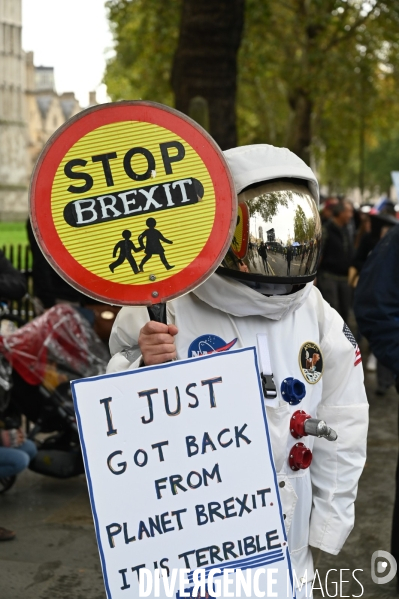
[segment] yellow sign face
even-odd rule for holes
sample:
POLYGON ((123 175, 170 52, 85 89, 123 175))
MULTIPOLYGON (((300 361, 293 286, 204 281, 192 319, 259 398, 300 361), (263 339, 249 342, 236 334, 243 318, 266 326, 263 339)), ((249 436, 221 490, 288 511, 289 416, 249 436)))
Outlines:
POLYGON ((215 196, 213 184, 207 168, 199 156, 187 142, 163 127, 149 123, 129 121, 107 124, 86 134, 70 148, 58 166, 51 190, 51 209, 53 221, 60 240, 72 257, 87 270, 107 281, 128 285, 149 284, 154 276, 160 281, 183 270, 199 255, 209 238, 215 216, 215 196), (132 180, 132 173, 142 176, 155 164, 148 179, 137 181, 132 180), (131 156, 127 153, 133 148, 142 147, 145 138, 145 153, 138 152, 131 156), (173 145, 167 147, 166 169, 162 152, 172 139, 173 145), (85 186, 92 185, 87 192, 75 193, 85 186), (66 220, 66 206, 74 221, 72 227, 71 218, 66 220), (179 218, 177 221, 175 210, 167 209, 178 206, 179 218), (180 150, 185 157, 174 161, 180 150), (87 161, 84 166, 76 161, 87 161), (72 187, 74 192, 67 190, 72 187))
POLYGON ((35 168, 30 189, 31 221, 36 238, 44 254, 57 272, 80 291, 102 301, 120 305, 147 305, 166 301, 193 289, 216 269, 229 247, 236 219, 236 198, 233 182, 223 155, 213 139, 192 120, 171 108, 154 103, 137 101, 112 103, 89 108, 71 119, 58 130, 45 146, 35 168))

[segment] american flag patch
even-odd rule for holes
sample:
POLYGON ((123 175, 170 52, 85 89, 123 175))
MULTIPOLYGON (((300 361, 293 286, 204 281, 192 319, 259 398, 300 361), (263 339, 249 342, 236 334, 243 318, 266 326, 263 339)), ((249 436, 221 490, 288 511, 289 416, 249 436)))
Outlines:
POLYGON ((345 336, 352 345, 353 346, 355 351, 355 355, 354 366, 357 366, 362 360, 360 349, 351 331, 346 323, 344 323, 343 330, 343 332, 345 336))

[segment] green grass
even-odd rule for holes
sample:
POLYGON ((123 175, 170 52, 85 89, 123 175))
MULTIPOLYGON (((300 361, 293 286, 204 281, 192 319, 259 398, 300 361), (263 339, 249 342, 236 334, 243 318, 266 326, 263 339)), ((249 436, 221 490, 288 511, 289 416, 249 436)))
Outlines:
POLYGON ((0 222, 0 247, 1 249, 5 244, 6 246, 13 245, 17 246, 18 244, 27 245, 28 241, 26 227, 26 222, 0 222))

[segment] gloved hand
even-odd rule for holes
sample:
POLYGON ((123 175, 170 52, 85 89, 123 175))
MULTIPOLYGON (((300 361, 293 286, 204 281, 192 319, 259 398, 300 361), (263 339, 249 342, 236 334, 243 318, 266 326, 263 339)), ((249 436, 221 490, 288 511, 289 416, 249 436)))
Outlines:
POLYGON ((25 439, 25 435, 21 428, 16 429, 10 429, 6 430, 4 429, 0 431, 0 445, 4 447, 15 448, 19 447, 24 443, 25 439))

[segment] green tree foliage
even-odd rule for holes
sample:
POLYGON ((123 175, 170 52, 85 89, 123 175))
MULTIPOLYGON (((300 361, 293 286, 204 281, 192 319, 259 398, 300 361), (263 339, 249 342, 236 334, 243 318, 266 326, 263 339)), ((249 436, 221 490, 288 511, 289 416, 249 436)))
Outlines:
MULTIPOLYGON (((396 95, 399 49, 398 26, 399 4, 396 0, 365 2, 284 0, 284 2, 269 2, 268 35, 256 43, 252 38, 250 46, 255 56, 258 52, 255 45, 262 46, 262 61, 267 67, 262 82, 262 94, 253 99, 256 88, 242 85, 239 105, 257 106, 257 99, 272 99, 274 110, 269 106, 259 114, 258 110, 253 114, 249 127, 246 119, 240 119, 241 140, 245 135, 247 143, 252 141, 248 133, 261 130, 266 140, 290 147, 308 161, 307 153, 301 153, 298 138, 307 143, 322 182, 327 183, 332 192, 343 192, 350 187, 358 186, 362 189, 387 188, 389 184, 389 172, 395 165, 398 170, 399 150, 397 128, 399 103, 396 95), (306 123, 299 99, 311 109, 311 119, 306 123), (392 160, 384 159, 385 151, 389 149, 392 160), (272 115, 274 122, 268 117, 265 124, 265 115, 272 115), (256 118, 260 126, 253 124, 256 118), (304 124, 307 135, 303 133, 304 124)), ((266 30, 267 23, 260 24, 261 13, 256 15, 256 27, 266 30)), ((247 16, 247 32, 252 29, 250 11, 247 16)), ((248 11, 252 2, 258 6, 258 0, 247 0, 248 11)), ((245 44, 246 34, 241 51, 247 55, 245 44)), ((245 77, 250 78, 251 74, 245 71, 245 77)))
POLYGON ((288 190, 284 192, 271 192, 259 195, 258 197, 248 201, 249 212, 251 216, 259 214, 266 223, 271 221, 277 214, 280 207, 288 208, 291 203, 293 206, 293 193, 288 190))
POLYGON ((360 129, 365 128, 374 108, 375 99, 379 93, 379 82, 382 75, 381 65, 386 62, 386 47, 394 27, 391 20, 397 11, 398 2, 327 0, 247 0, 246 29, 241 50, 241 66, 239 89, 239 117, 240 139, 247 144, 265 140, 289 147, 309 163, 311 154, 326 165, 324 174, 326 179, 334 181, 342 176, 343 167, 354 158, 349 153, 359 154, 360 129))
MULTIPOLYGON (((289 147, 317 169, 322 182, 327 184, 332 192, 342 192, 351 187, 388 189, 390 170, 399 170, 399 103, 397 91, 399 75, 399 0, 254 0, 246 0, 245 28, 239 56, 238 99, 238 122, 239 144, 266 143, 289 147)), ((182 0, 108 0, 107 5, 116 43, 116 56, 109 62, 105 78, 112 100, 140 98, 174 104, 170 81, 173 58, 177 45, 182 0)))
POLYGON ((139 99, 157 101, 172 106, 174 103, 170 79, 171 75, 172 63, 178 40, 181 5, 181 0, 110 0, 106 3, 115 43, 115 54, 108 62, 104 79, 110 96, 115 101, 125 99, 139 99))
POLYGON ((315 230, 315 220, 313 217, 307 218, 304 211, 301 206, 297 206, 295 211, 294 224, 294 240, 300 243, 307 243, 313 238, 315 230))

